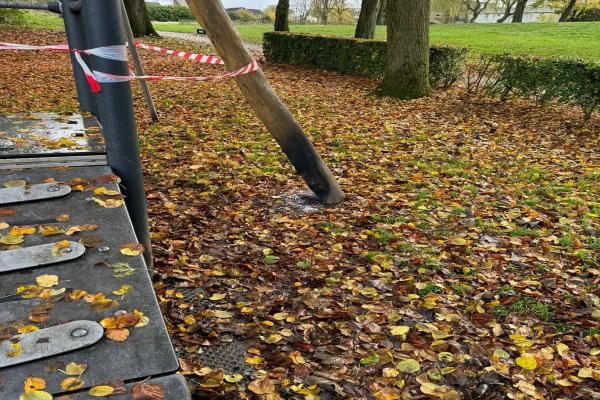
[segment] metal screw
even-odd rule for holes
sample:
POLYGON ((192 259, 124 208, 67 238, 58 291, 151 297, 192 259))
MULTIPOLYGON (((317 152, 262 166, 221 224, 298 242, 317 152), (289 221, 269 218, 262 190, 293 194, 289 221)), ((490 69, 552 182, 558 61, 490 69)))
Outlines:
POLYGON ((60 187, 58 185, 54 185, 47 188, 48 193, 49 192, 56 192, 60 190, 60 187))
POLYGON ((88 333, 89 332, 85 329, 81 328, 77 328, 71 332, 71 336, 78 338, 86 336, 88 333))
POLYGON ((71 247, 67 247, 59 249, 59 253, 63 254, 67 254, 73 251, 71 247))
POLYGON ((100 252, 106 252, 110 251, 110 247, 108 246, 101 246, 103 247, 99 247, 98 250, 100 252))
POLYGON ((24 194, 28 195, 32 193, 31 192, 30 190, 26 190, 25 189, 24 194))
POLYGON ((94 197, 88 197, 84 200, 90 202, 95 201, 94 197))

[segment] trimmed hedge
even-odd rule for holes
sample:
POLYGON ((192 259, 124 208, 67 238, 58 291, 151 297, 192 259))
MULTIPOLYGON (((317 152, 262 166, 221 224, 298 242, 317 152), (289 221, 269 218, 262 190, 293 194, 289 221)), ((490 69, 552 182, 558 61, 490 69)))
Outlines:
MULTIPOLYGON (((264 34, 263 45, 264 55, 269 62, 289 64, 305 66, 347 74, 380 78, 384 75, 387 55, 387 44, 383 41, 281 32, 268 32, 264 34)), ((433 87, 449 87, 461 78, 467 49, 448 46, 433 46, 430 51, 430 80, 433 87)))
POLYGON ((149 16, 152 21, 169 22, 173 22, 187 20, 195 20, 189 8, 182 6, 173 6, 151 5, 147 5, 149 16))
POLYGON ((493 57, 496 73, 495 82, 495 91, 506 97, 511 93, 516 95, 534 97, 542 104, 553 102, 578 105, 582 110, 586 119, 590 118, 595 110, 600 104, 600 63, 593 63, 588 61, 568 59, 550 59, 515 56, 503 54, 493 57))

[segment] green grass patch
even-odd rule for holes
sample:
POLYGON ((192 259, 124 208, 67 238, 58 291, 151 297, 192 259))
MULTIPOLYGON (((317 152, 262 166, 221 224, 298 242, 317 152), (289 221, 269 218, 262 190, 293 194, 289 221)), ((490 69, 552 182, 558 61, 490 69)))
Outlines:
MULTIPOLYGON (((553 57, 581 58, 595 60, 600 59, 600 22, 579 23, 538 23, 516 24, 464 24, 432 25, 430 31, 431 40, 433 44, 443 44, 471 48, 474 53, 504 53, 553 57)), ((355 28, 353 25, 290 25, 290 32, 338 36, 353 37, 355 28)), ((269 24, 240 24, 236 27, 244 40, 252 43, 261 44, 263 33, 272 31, 273 27, 269 24)), ((159 30, 177 32, 195 33, 199 25, 194 23, 163 23, 155 22, 155 27, 159 30)), ((375 35, 375 39, 386 40, 386 28, 378 25, 375 35)))

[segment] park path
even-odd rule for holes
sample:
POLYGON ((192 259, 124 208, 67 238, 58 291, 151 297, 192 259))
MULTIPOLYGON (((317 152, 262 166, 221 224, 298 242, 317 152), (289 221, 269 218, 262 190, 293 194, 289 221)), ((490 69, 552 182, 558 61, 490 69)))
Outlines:
MULTIPOLYGON (((190 33, 175 32, 171 32, 159 31, 159 35, 166 38, 171 38, 189 41, 202 44, 208 45, 212 45, 212 44, 206 35, 202 35, 190 33)), ((256 53, 261 53, 262 55, 263 50, 261 45, 244 42, 245 47, 251 52, 256 53)))

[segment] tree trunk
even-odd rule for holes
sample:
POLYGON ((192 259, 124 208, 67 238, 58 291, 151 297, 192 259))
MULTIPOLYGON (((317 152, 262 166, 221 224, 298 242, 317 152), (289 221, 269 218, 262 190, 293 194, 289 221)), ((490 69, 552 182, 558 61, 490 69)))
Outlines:
MULTIPOLYGON (((327 204, 333 204, 341 202, 344 198, 344 194, 331 172, 327 167, 292 115, 271 87, 261 69, 248 74, 234 78, 247 101, 273 136, 301 176, 321 201, 327 204)), ((212 43, 230 70, 237 70, 254 61, 252 57, 244 46, 242 40, 219 0, 186 0, 194 16, 205 30, 212 43)))
POLYGON ((525 10, 527 3, 528 0, 518 0, 513 15, 512 23, 519 23, 523 22, 523 18, 525 10))
POLYGON ((355 38, 373 39, 374 37, 377 17, 377 8, 379 0, 362 0, 361 8, 355 32, 355 38))
POLYGON ((576 4, 577 0, 569 0, 567 6, 563 11, 559 19, 559 22, 564 22, 568 21, 574 8, 576 4))
POLYGON ((516 2, 512 0, 508 0, 508 2, 505 2, 505 8, 503 16, 497 20, 497 23, 502 23, 506 21, 513 13, 512 9, 516 2))
POLYGON ((144 36, 148 35, 159 36, 152 25, 144 0, 124 0, 125 5, 132 30, 135 36, 144 36))
POLYGON ((289 31, 289 24, 288 20, 289 8, 289 0, 279 0, 276 8, 274 28, 275 31, 285 31, 285 32, 289 31))
POLYGON ((387 58, 386 73, 380 88, 382 93, 403 99, 421 98, 428 95, 431 91, 429 80, 429 34, 430 0, 387 0, 386 14, 388 27, 387 34, 387 58))
POLYGON ((379 8, 377 16, 377 20, 376 24, 379 25, 384 25, 386 24, 385 19, 385 13, 387 0, 380 0, 379 3, 379 8))

